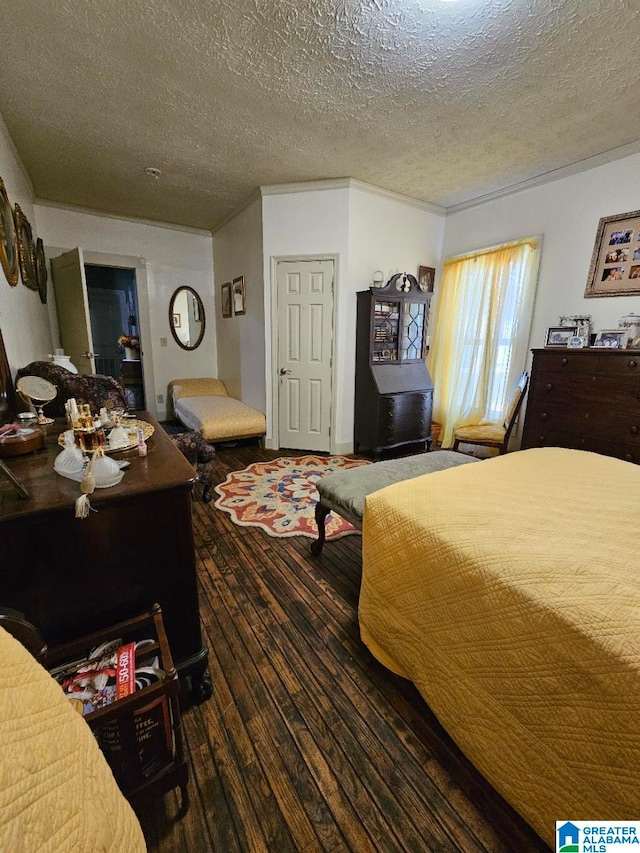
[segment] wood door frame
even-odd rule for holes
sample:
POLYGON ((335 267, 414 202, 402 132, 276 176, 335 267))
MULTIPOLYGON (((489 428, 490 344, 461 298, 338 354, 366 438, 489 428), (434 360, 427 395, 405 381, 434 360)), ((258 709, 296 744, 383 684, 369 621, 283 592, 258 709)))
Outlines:
MULTIPOLYGON (((146 259, 141 257, 91 251, 83 249, 83 259, 85 264, 134 270, 138 305, 140 336, 147 356, 142 358, 143 377, 146 409, 157 417, 156 393, 153 360, 153 352, 149 302, 148 279, 146 265, 146 259)), ((54 257, 72 250, 77 247, 45 247, 46 255, 49 260, 54 257)), ((59 333, 56 308, 56 329, 54 337, 59 341, 59 333)), ((55 302, 55 286, 53 290, 55 302)))
POLYGON ((277 373, 279 336, 277 271, 279 262, 290 262, 333 261, 333 302, 331 316, 332 326, 331 359, 330 377, 331 385, 330 446, 329 453, 334 454, 336 445, 337 401, 336 395, 337 379, 337 312, 339 285, 338 273, 340 256, 336 253, 315 253, 303 255, 286 255, 270 256, 271 277, 270 286, 271 316, 271 387, 272 391, 271 412, 271 449, 280 449, 279 424, 279 382, 277 373))
POLYGON ((134 269, 135 283, 138 307, 140 338, 142 345, 142 368, 146 410, 157 416, 152 340, 149 307, 149 298, 146 259, 138 257, 88 251, 83 251, 85 264, 115 268, 134 269))

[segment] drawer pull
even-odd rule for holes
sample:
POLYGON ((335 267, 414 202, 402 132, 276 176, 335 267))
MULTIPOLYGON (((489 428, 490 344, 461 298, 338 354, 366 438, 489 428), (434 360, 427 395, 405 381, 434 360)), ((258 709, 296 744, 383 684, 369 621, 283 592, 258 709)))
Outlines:
POLYGON ((636 434, 638 434, 639 430, 638 426, 637 425, 634 425, 630 428, 630 432, 635 435, 636 434))
POLYGON ((637 361, 633 359, 631 359, 630 361, 629 359, 628 366, 630 368, 635 368, 637 365, 637 361))
POLYGON ((564 356, 561 360, 561 364, 562 366, 566 366, 568 363, 568 359, 565 357, 564 356))
POLYGON ((543 412, 542 414, 541 412, 541 419, 544 420, 548 419, 549 416, 547 412, 543 412))
POLYGON ((540 443, 544 443, 545 441, 545 436, 540 435, 538 440, 540 443))
POLYGON ((630 453, 626 453, 624 457, 625 460, 630 462, 633 461, 633 455, 630 453))
MULTIPOLYGON (((547 391, 551 391, 553 388, 553 384, 551 383, 547 383, 545 387, 545 388, 547 391)), ((640 397, 640 393, 639 391, 639 395, 640 397)))

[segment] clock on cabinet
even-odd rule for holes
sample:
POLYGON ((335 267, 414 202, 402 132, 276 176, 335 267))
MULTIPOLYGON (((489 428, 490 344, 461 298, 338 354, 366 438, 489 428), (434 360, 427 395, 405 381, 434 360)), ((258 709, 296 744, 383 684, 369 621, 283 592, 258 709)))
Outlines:
POLYGON ((384 449, 417 442, 430 446, 431 418, 433 387, 425 362, 429 309, 432 292, 422 292, 415 277, 406 273, 397 273, 384 286, 357 293, 355 425, 355 449, 366 448, 377 454, 384 449))

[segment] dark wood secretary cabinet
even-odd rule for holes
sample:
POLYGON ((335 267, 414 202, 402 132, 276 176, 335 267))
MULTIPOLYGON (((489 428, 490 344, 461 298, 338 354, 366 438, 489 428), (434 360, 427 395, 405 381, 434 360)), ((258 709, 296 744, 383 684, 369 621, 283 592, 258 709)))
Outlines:
POLYGON ((357 293, 356 370, 354 437, 355 450, 366 448, 375 452, 409 443, 423 442, 430 448, 433 385, 425 364, 426 340, 431 293, 421 291, 412 276, 395 276, 383 287, 357 293))
POLYGON ((530 390, 523 433, 522 448, 557 446, 592 451, 640 464, 640 351, 591 348, 580 350, 534 349, 530 390))

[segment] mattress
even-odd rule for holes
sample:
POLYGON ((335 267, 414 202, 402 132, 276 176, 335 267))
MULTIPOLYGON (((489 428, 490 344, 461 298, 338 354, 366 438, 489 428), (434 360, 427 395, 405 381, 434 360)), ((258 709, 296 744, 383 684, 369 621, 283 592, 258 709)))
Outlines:
POLYGON ((436 715, 470 760, 546 841, 553 845, 555 820, 636 820, 640 812, 640 572, 640 545, 636 532, 640 509, 640 468, 626 462, 581 451, 549 448, 521 451, 476 464, 437 472, 383 489, 366 499, 363 529, 363 572, 359 611, 361 637, 384 665, 414 682, 436 715))
POLYGON ((139 824, 131 808, 118 789, 111 772, 87 724, 72 707, 60 688, 48 674, 13 637, 0 628, 0 807, 0 850, 24 853, 84 853, 88 850, 136 853, 144 853, 146 846, 139 824))

